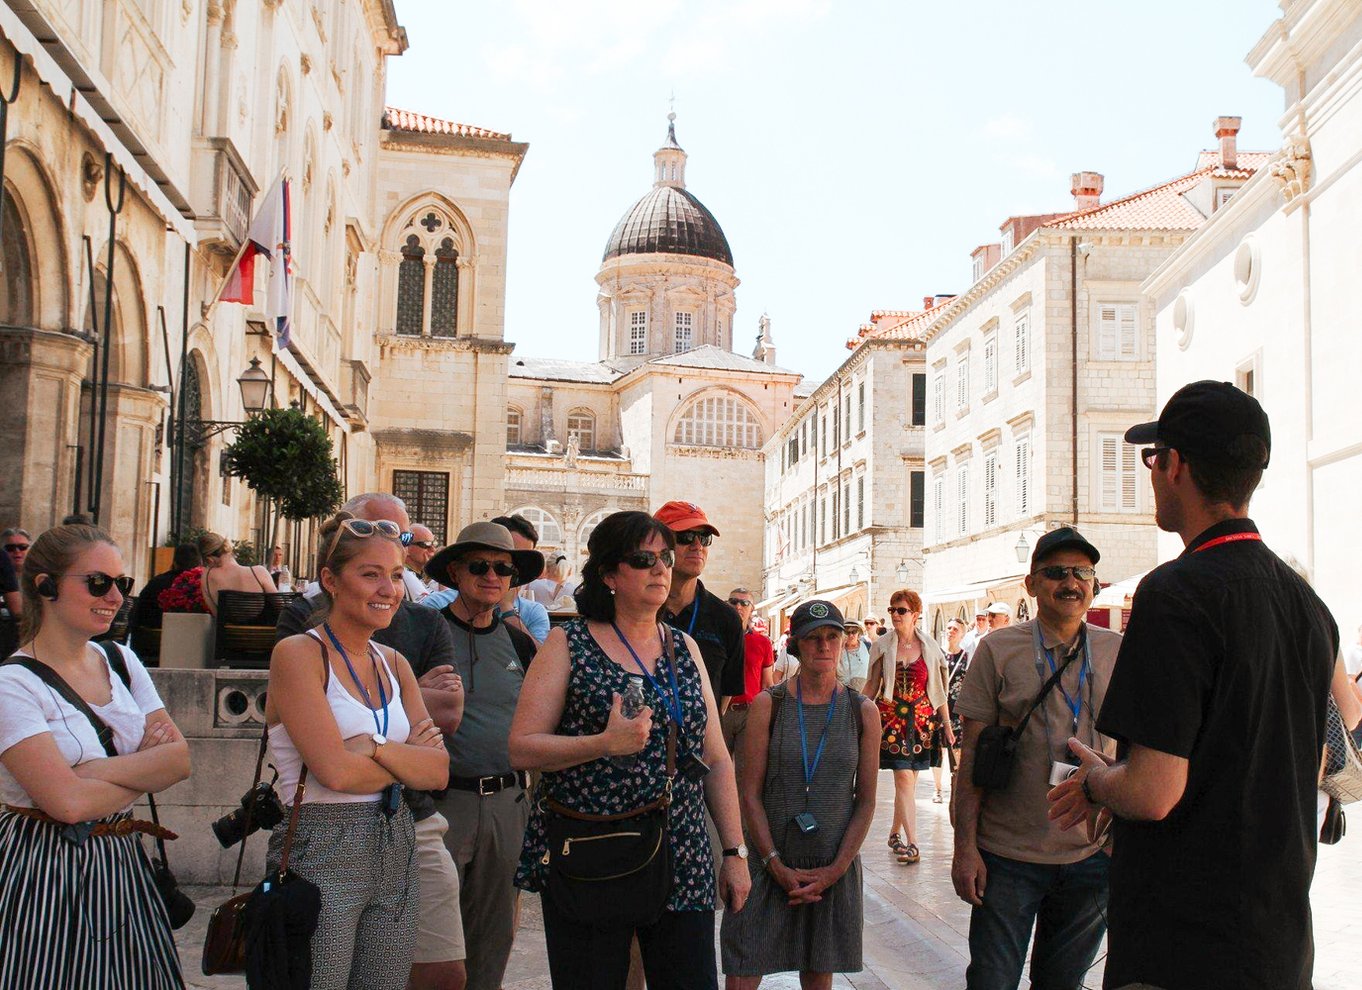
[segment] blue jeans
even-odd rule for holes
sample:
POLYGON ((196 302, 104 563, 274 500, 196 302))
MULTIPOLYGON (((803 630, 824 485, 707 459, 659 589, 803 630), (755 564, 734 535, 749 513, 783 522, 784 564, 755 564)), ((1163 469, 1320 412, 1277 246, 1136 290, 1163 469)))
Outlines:
POLYGON ((1109 857, 1101 852, 1077 863, 1057 865, 1025 863, 980 850, 987 872, 983 906, 973 908, 969 932, 970 962, 966 972, 967 990, 1017 990, 1033 925, 1036 931, 1030 973, 1032 990, 1077 990, 1094 961, 1106 928, 1109 857))

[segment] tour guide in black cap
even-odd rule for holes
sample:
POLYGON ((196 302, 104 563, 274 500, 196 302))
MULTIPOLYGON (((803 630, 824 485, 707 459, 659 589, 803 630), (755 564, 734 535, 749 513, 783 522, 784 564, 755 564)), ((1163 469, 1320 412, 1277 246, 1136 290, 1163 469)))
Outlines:
POLYGON ((1255 399, 1226 383, 1197 382, 1176 392, 1156 422, 1135 427, 1125 435, 1131 443, 1156 443, 1146 452, 1160 528, 1180 535, 1186 550, 1141 580, 1097 729, 1120 743, 1114 766, 1072 739, 1070 744, 1083 766, 1050 793, 1051 817, 1069 829, 1102 807, 1115 817, 1105 986, 1153 985, 1168 990, 1307 990, 1312 984, 1313 948, 1309 894, 1316 856, 1316 787, 1330 679, 1338 647, 1338 628, 1310 586, 1265 546, 1246 509, 1270 456, 1269 420, 1255 399))
POLYGON ((798 659, 798 641, 816 629, 823 627, 837 627, 840 631, 845 625, 845 620, 835 605, 823 600, 812 600, 797 607, 791 616, 787 651, 798 659))

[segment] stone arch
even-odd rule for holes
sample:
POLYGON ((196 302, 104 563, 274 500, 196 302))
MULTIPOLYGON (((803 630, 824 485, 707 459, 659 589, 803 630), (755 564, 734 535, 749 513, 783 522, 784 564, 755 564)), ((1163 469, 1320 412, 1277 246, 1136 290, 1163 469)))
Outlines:
MULTIPOLYGON (((113 329, 107 336, 111 347, 109 370, 109 382, 144 387, 149 384, 149 322, 147 318, 139 267, 124 243, 120 240, 115 246, 113 301, 113 329)), ((100 322, 100 344, 106 337, 102 323, 104 316, 104 294, 106 290, 106 262, 97 261, 94 276, 94 318, 100 322)), ((87 289, 84 300, 84 317, 81 327, 88 332, 95 326, 90 309, 90 296, 87 289)), ((107 258, 107 244, 94 253, 96 258, 107 258)))
POLYGON ((717 386, 698 391, 690 395, 674 411, 668 422, 666 434, 667 443, 691 446, 724 447, 759 451, 769 432, 759 409, 748 397, 733 388, 717 386))
MULTIPOLYGON (((84 306, 72 306, 71 271, 66 248, 67 240, 55 185, 34 149, 23 140, 11 140, 6 146, 5 191, 12 200, 27 239, 30 285, 29 323, 45 330, 64 331, 75 323, 74 312, 82 311, 84 306)), ((9 238, 11 234, 8 217, 3 236, 9 238)))
POLYGON ((476 238, 471 224, 461 209, 448 198, 431 190, 413 196, 388 214, 380 239, 380 324, 384 329, 401 334, 450 338, 471 333, 474 326, 476 279, 476 238))
POLYGON ((384 247, 393 247, 403 242, 407 232, 416 233, 428 251, 433 252, 443 237, 453 234, 456 247, 462 257, 474 257, 477 249, 476 238, 471 224, 462 210, 453 200, 435 190, 429 190, 410 197, 390 213, 381 234, 384 247), (431 228, 420 225, 420 220, 433 211, 442 223, 441 227, 431 228))

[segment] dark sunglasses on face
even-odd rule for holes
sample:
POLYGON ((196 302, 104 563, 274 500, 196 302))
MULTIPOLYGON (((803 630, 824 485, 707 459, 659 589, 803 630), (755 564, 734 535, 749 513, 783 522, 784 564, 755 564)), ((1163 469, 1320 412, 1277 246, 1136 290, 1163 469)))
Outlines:
POLYGON ((1034 573, 1053 581, 1062 581, 1071 574, 1078 580, 1084 582, 1090 582, 1097 574, 1095 567, 1080 565, 1070 566, 1054 565, 1037 568, 1034 573))
POLYGON ((83 579, 88 592, 92 597, 99 598, 106 596, 111 588, 116 586, 122 596, 126 597, 131 592, 135 578, 125 575, 117 577, 112 577, 102 572, 93 572, 86 574, 67 574, 63 578, 76 578, 83 579))
POLYGON ((906 607, 889 606, 887 610, 890 614, 901 615, 908 615, 912 610, 906 607))
POLYGON ((637 550, 623 556, 621 562, 636 570, 650 570, 655 567, 659 560, 669 569, 674 566, 675 554, 671 549, 664 549, 659 552, 644 550, 637 550))
POLYGON ((470 574, 481 577, 487 574, 489 570, 493 571, 497 577, 512 577, 518 574, 513 564, 502 561, 475 560, 466 563, 466 568, 470 574))
POLYGON ((726 601, 732 606, 737 607, 752 607, 753 601, 739 598, 730 598, 726 601))
POLYGON ((675 534, 676 542, 680 545, 687 546, 698 542, 703 547, 709 547, 713 539, 713 534, 694 530, 689 530, 680 532, 675 534))
POLYGON ((1140 453, 1141 458, 1146 467, 1152 470, 1156 465, 1159 455, 1164 452, 1175 448, 1164 446, 1143 448, 1140 453))
POLYGON ((4 550, 10 553, 14 553, 28 550, 30 545, 28 544, 10 543, 4 545, 4 550))
POLYGON ((412 540, 409 545, 429 550, 437 549, 439 545, 435 540, 412 540))

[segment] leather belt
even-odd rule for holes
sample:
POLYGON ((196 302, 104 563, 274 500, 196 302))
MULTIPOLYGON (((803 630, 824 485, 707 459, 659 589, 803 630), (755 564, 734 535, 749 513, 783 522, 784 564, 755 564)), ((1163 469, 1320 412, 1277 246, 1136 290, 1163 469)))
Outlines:
POLYGON ((744 710, 748 709, 752 703, 749 702, 730 702, 728 709, 733 711, 744 710))
MULTIPOLYGON (((95 836, 124 836, 135 832, 166 840, 178 839, 178 834, 164 827, 150 821, 127 818, 111 821, 103 821, 92 824, 88 834, 95 836)), ((38 809, 5 804, 3 808, 8 812, 37 820, 61 828, 66 828, 68 824, 52 817, 38 809)))
POLYGON ((527 787, 527 775, 518 771, 511 771, 504 774, 478 777, 464 777, 450 776, 447 788, 474 792, 481 796, 490 796, 515 785, 527 787))

